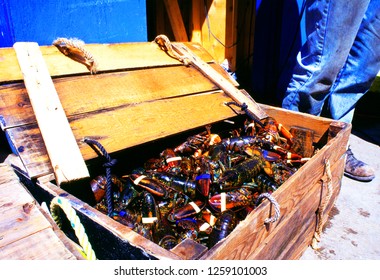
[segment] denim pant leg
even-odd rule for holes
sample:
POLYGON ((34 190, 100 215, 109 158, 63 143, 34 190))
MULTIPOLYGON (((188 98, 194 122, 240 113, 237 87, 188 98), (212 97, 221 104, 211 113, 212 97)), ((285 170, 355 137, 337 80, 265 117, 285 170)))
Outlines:
POLYGON ((354 41, 369 2, 369 0, 352 0, 348 1, 332 0, 313 0, 307 2, 306 17, 306 30, 307 38, 298 55, 292 78, 287 89, 282 106, 287 109, 309 113, 315 115, 320 115, 327 96, 338 74, 344 65, 354 41))
POLYGON ((355 41, 347 60, 343 68, 339 74, 332 88, 328 101, 329 117, 349 123, 353 122, 352 121, 355 105, 359 100, 369 89, 380 69, 380 0, 371 0, 355 41))

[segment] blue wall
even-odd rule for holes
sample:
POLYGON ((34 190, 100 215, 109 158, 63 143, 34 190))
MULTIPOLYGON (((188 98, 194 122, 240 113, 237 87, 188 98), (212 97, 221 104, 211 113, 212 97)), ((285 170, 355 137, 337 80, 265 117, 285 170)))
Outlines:
POLYGON ((87 43, 143 42, 147 40, 146 0, 140 0, 33 0, 0 0, 0 47, 11 47, 16 41, 30 41, 37 42, 41 45, 50 45, 57 37, 76 38, 80 39, 87 43))

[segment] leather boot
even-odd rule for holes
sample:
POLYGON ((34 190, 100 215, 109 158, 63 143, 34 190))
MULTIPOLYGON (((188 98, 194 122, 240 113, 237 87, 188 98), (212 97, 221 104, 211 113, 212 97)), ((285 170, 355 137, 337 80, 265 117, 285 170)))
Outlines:
POLYGON ((344 175, 350 178, 360 181, 364 182, 368 182, 374 179, 375 177, 375 173, 373 168, 367 164, 355 158, 355 157, 350 147, 349 146, 346 153, 347 155, 346 162, 345 166, 344 175))

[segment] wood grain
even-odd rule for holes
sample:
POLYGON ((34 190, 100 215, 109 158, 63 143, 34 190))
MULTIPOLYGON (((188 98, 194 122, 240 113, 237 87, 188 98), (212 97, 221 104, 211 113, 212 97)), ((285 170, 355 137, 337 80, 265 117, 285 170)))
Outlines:
POLYGON ((69 259, 74 260, 78 258, 68 250, 62 241, 54 232, 52 224, 46 219, 36 201, 20 182, 12 167, 6 164, 0 164, 0 259, 5 260, 25 260, 38 259, 42 260, 51 259, 69 259))
MULTIPOLYGON (((178 96, 183 96, 196 93, 217 90, 216 86, 194 68, 181 66, 138 70, 87 76, 79 76, 53 79, 53 81, 61 103, 67 116, 78 115, 96 111, 108 110, 122 106, 155 100, 172 98, 178 96)), ((0 87, 0 113, 3 117, 2 127, 5 129, 12 127, 19 126, 36 122, 35 115, 29 99, 27 91, 23 83, 16 84, 0 87)))
MULTIPOLYGON (((181 98, 172 98, 123 106, 115 108, 69 117, 69 122, 84 159, 88 160, 99 156, 82 140, 86 137, 99 141, 106 149, 110 153, 184 131, 224 119, 235 116, 234 112, 223 103, 231 100, 223 92, 185 96, 181 98)), ((35 124, 6 129, 13 144, 19 152, 21 158, 30 177, 33 178, 39 175, 45 175, 52 171, 47 153, 42 141, 40 131, 35 124)))
MULTIPOLYGON (((92 54, 97 61, 99 65, 98 69, 99 73, 110 71, 124 70, 129 69, 147 68, 182 64, 177 60, 172 58, 160 49, 156 43, 152 42, 148 43, 130 43, 108 44, 89 44, 85 45, 86 49, 92 54)), ((42 53, 50 74, 54 78, 60 76, 64 76, 78 74, 85 74, 89 75, 89 71, 85 66, 74 61, 60 53, 56 47, 52 46, 39 46, 42 53)), ((12 81, 22 81, 23 77, 19 67, 16 55, 13 48, 0 48, 0 85, 12 81)), ((213 61, 213 57, 198 44, 192 43, 185 43, 191 50, 201 57, 204 61, 209 62, 213 61)))
POLYGON ((55 174, 58 185, 62 183, 89 177, 89 172, 77 144, 57 93, 37 43, 16 43, 14 46, 20 67, 22 71, 29 98, 31 102, 41 134, 55 174))
POLYGON ((182 42, 186 42, 189 41, 188 38, 184 23, 182 17, 178 2, 179 1, 174 1, 164 0, 164 2, 166 9, 174 35, 176 41, 182 42))

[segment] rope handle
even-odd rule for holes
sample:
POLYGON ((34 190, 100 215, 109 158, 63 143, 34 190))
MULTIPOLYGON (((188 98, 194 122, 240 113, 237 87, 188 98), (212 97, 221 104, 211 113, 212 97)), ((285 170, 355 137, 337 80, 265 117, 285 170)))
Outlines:
POLYGON ((88 239, 88 237, 83 226, 80 221, 80 220, 75 211, 68 200, 61 197, 54 197, 50 205, 50 209, 52 216, 54 220, 61 229, 62 225, 62 222, 59 216, 59 207, 63 210, 70 222, 72 228, 73 228, 85 255, 88 260, 96 260, 96 256, 88 239))
POLYGON ((281 214, 280 211, 280 207, 278 203, 273 196, 269 193, 263 193, 258 196, 258 197, 256 205, 258 205, 264 198, 268 199, 273 206, 274 208, 274 212, 275 212, 273 216, 265 219, 264 224, 274 223, 275 222, 279 219, 281 214))
POLYGON ((320 236, 322 232, 323 226, 323 214, 329 201, 330 201, 332 194, 332 176, 329 159, 325 159, 325 164, 324 175, 321 180, 322 180, 322 189, 324 186, 326 181, 327 185, 327 193, 322 203, 319 205, 317 213, 318 218, 318 222, 313 237, 311 244, 311 246, 314 250, 318 249, 317 243, 320 242, 320 236))
POLYGON ((155 39, 154 42, 156 42, 160 48, 164 51, 170 56, 176 59, 182 63, 186 66, 188 66, 190 65, 190 61, 184 56, 181 55, 173 49, 172 44, 167 36, 160 34, 162 35, 158 35, 155 39))
POLYGON ((58 50, 66 56, 80 63, 85 65, 92 75, 97 72, 98 64, 93 55, 89 51, 84 48, 85 44, 84 42, 78 39, 57 38, 52 44, 57 47, 58 50))
POLYGON ((113 200, 112 178, 112 174, 111 169, 115 164, 116 166, 117 161, 116 159, 112 159, 104 147, 97 141, 93 139, 87 138, 86 137, 83 141, 88 144, 91 148, 93 148, 95 152, 100 153, 103 155, 107 162, 102 166, 105 167, 106 171, 106 178, 107 182, 106 187, 106 198, 107 204, 108 216, 112 216, 114 211, 113 200))

